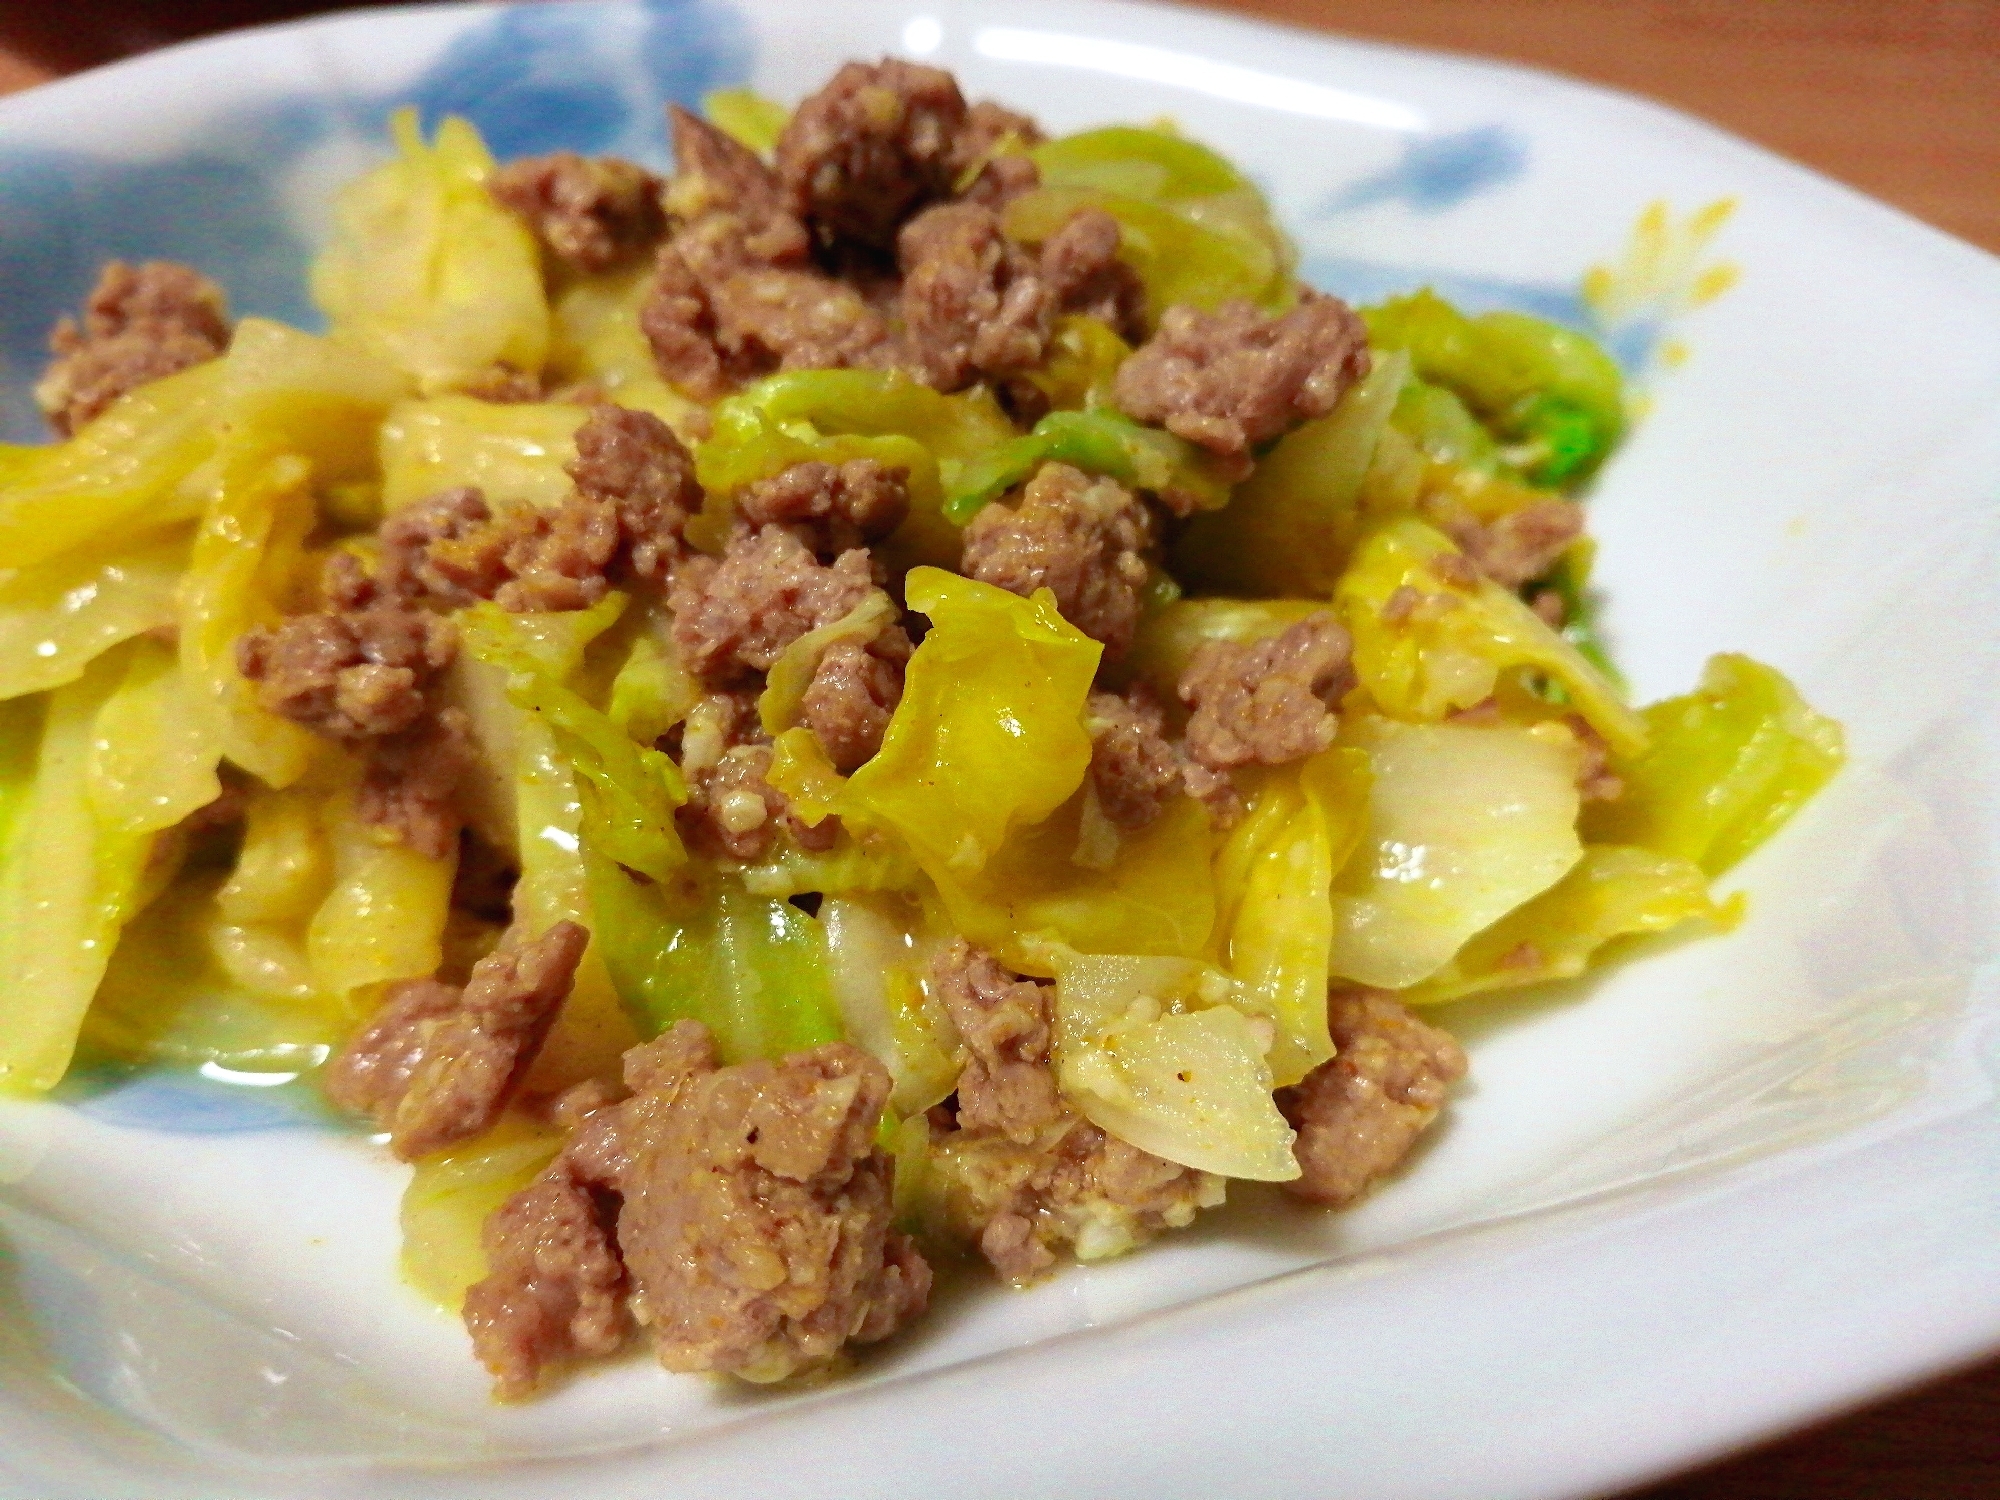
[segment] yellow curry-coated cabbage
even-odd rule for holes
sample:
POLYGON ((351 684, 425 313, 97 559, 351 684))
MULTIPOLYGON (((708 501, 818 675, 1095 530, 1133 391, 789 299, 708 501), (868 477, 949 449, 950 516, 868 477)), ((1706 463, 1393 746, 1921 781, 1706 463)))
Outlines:
POLYGON ((1590 845, 1563 880, 1469 940, 1446 965, 1399 997, 1411 1004, 1438 1003, 1477 993, 1577 977, 1618 939, 1663 932, 1693 920, 1724 928, 1734 922, 1741 902, 1716 903, 1700 866, 1649 850, 1613 845, 1590 845))
POLYGON ((453 698, 470 712, 482 763, 503 785, 507 828, 518 831, 518 851, 520 875, 513 897, 515 922, 537 936, 561 919, 577 921, 591 930, 593 938, 578 968, 573 989, 529 1078, 529 1087, 553 1090, 592 1076, 616 1076, 621 1052, 637 1040, 604 961, 604 925, 594 912, 580 839, 583 811, 577 771, 542 718, 510 701, 506 691, 510 675, 537 675, 562 686, 573 686, 589 646, 615 625, 629 602, 623 594, 610 594, 586 611, 511 614, 494 607, 481 607, 461 615, 462 656, 453 669, 453 698))
POLYGON ((185 526, 123 546, 79 549, 29 569, 0 574, 0 701, 74 682, 97 656, 124 641, 174 624, 178 581, 187 564, 189 536, 185 526))
POLYGON ((587 383, 600 387, 616 404, 657 414, 688 441, 700 425, 701 405, 680 394, 660 378, 650 344, 638 319, 652 283, 652 267, 646 265, 577 280, 559 293, 552 307, 552 336, 546 372, 548 383, 587 383))
POLYGON ((528 502, 547 509, 558 505, 574 488, 565 466, 575 459, 575 433, 587 415, 585 407, 561 403, 494 403, 454 393, 402 403, 389 412, 380 429, 379 446, 383 509, 390 514, 446 489, 469 485, 480 489, 491 502, 528 502))
POLYGON ((1259 781, 1244 818, 1229 833, 1215 859, 1215 876, 1220 903, 1214 948, 1239 985, 1244 1004, 1270 1019, 1276 1029, 1269 1062, 1279 1085, 1294 1084, 1333 1054, 1324 997, 1334 934, 1334 910, 1329 901, 1329 886, 1362 837, 1372 775, 1366 754, 1354 748, 1334 748, 1295 765, 1267 771, 1259 781))
POLYGON ((1269 1034, 1232 1002, 1235 988, 1225 974, 1184 958, 1070 955, 1059 960, 1055 1010, 1058 1077, 1064 1096, 1093 1123, 1140 1148, 1187 1167, 1250 1180, 1287 1181, 1300 1175, 1291 1147, 1294 1135, 1272 1100, 1273 1074, 1265 1055, 1269 1034))
POLYGON ((333 866, 332 885, 307 925, 306 953, 317 992, 359 1004, 367 993, 392 982, 432 975, 441 963, 457 855, 435 860, 397 841, 381 829, 361 820, 352 790, 339 790, 325 803, 321 815, 333 866))
POLYGON ((1592 805, 1586 823, 1588 835, 1597 840, 1640 845, 1694 862, 1711 875, 1722 873, 1775 833, 1842 765, 1846 754, 1841 726, 1811 709, 1784 675, 1743 655, 1725 654, 1711 658, 1697 691, 1647 707, 1643 715, 1652 742, 1646 753, 1620 767, 1626 790, 1617 801, 1592 805))
POLYGON ((401 1269, 406 1281, 442 1309, 455 1315, 461 1309, 466 1291, 488 1273, 481 1232, 488 1217, 512 1195, 529 1184, 558 1152, 563 1138, 559 1130, 511 1112, 478 1138, 418 1161, 402 1198, 400 1217, 402 1240, 401 1269))
POLYGON ((1063 619, 1046 589, 1027 599, 973 580, 924 567, 907 575, 906 595, 910 608, 928 616, 932 627, 908 664, 905 689, 877 755, 854 773, 845 794, 853 808, 898 832, 927 869, 975 874, 1018 827, 1040 822, 1077 791, 1090 761, 1090 739, 1081 717, 1103 647, 1063 619))
POLYGON ((1384 989, 1401 989, 1432 976, 1472 936, 1559 881, 1582 857, 1575 826, 1580 801, 1575 783, 1580 751, 1563 726, 1414 725, 1373 717, 1343 727, 1342 742, 1367 753, 1371 777, 1366 827, 1356 851, 1334 882, 1334 925, 1329 971, 1333 977, 1384 989))
POLYGON ((268 974, 244 976, 243 966, 219 948, 218 938, 244 931, 219 920, 216 901, 219 871, 185 875, 127 927, 89 1012, 84 1035, 94 1049, 123 1061, 218 1067, 244 1073, 295 1073, 315 1066, 329 1056, 353 1022, 345 1005, 296 984, 273 985, 268 974))
POLYGON ((131 651, 124 649, 101 658, 77 681, 48 696, 35 759, 10 766, 16 785, 0 858, 0 970, 9 976, 0 994, 0 1088, 44 1090, 54 1087, 69 1065, 80 1027, 121 930, 172 869, 171 859, 154 864, 161 830, 170 829, 201 804, 185 800, 191 785, 197 798, 206 790, 195 777, 164 775, 159 786, 174 793, 143 812, 112 794, 122 827, 108 828, 96 812, 99 725, 130 715, 132 698, 155 689, 151 672, 131 673, 131 651))
POLYGON ((1526 671, 1546 675, 1562 688, 1572 706, 1621 758, 1636 755, 1647 745, 1647 725, 1623 701, 1616 688, 1571 645, 1511 593, 1475 573, 1447 537, 1414 517, 1398 516, 1378 524, 1363 538, 1335 591, 1335 605, 1354 642, 1353 661, 1362 688, 1379 708, 1394 717, 1431 721, 1493 697, 1503 672, 1526 671))
POLYGON ((103 540, 118 546, 137 525, 150 530, 192 520, 199 514, 206 490, 188 479, 213 454, 221 418, 225 363, 212 361, 133 390, 66 442, 33 451, 0 477, 0 569, 23 572, 75 548, 103 540))
POLYGON ((212 724, 230 760, 272 786, 290 785, 304 774, 324 748, 308 730, 265 709, 237 667, 237 645, 246 632, 279 619, 302 559, 302 543, 314 521, 305 460, 287 455, 257 469, 235 464, 224 466, 195 541, 180 589, 179 652, 181 669, 194 691, 195 710, 212 724))
POLYGON ((334 335, 407 371, 425 394, 461 388, 491 375, 499 365, 534 374, 542 370, 551 328, 538 247, 522 221, 491 198, 485 184, 495 164, 475 129, 463 119, 447 116, 428 145, 422 138, 414 109, 403 109, 391 119, 397 154, 344 189, 337 201, 334 238, 312 270, 312 291, 334 335))
POLYGON ((1259 596, 1327 597, 1345 565, 1363 523, 1361 492, 1409 369, 1407 359, 1399 355, 1378 359, 1367 379, 1347 392, 1330 414, 1299 426, 1264 456, 1224 509, 1194 517, 1174 550, 1175 571, 1210 590, 1259 596))
POLYGON ((955 1055, 958 1035, 931 986, 931 961, 948 935, 920 904, 896 895, 850 893, 826 899, 818 916, 827 935, 829 980, 848 1038, 883 1060, 894 1080, 890 1106, 900 1117, 914 1116, 943 1101, 956 1087, 959 1069, 955 1055))
POLYGON ((98 715, 92 731, 87 774, 89 799, 99 827, 111 835, 143 833, 168 827, 186 813, 212 802, 222 790, 217 770, 223 743, 214 723, 203 714, 171 648, 145 637, 127 649, 124 679, 98 715))

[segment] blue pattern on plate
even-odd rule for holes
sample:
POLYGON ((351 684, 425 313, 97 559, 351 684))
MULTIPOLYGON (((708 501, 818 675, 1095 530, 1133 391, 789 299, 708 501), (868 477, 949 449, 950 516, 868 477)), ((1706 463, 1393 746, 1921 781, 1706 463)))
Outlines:
POLYGON ((1402 202, 1420 213, 1433 214, 1448 210, 1518 178, 1525 172, 1529 158, 1527 143, 1519 133, 1501 124, 1490 124, 1443 135, 1418 138, 1406 142, 1402 159, 1394 166, 1329 195, 1319 212, 1332 215, 1389 202, 1402 202))
POLYGON ((138 1068, 103 1062, 76 1065, 51 1097, 86 1116, 113 1125, 189 1135, 232 1134, 290 1128, 324 1128, 334 1121, 312 1074, 276 1086, 250 1086, 219 1081, 180 1067, 138 1068))
POLYGON ((754 42, 742 15, 718 0, 650 0, 638 9, 605 5, 525 6, 505 11, 459 35, 411 87, 388 94, 335 99, 287 98, 217 115, 183 154, 165 160, 130 162, 68 150, 23 146, 0 148, 0 439, 36 443, 48 435, 32 400, 32 385, 46 361, 46 333, 58 317, 77 308, 105 260, 163 258, 184 261, 212 274, 227 290, 234 310, 313 328, 320 324, 304 288, 310 249, 284 204, 287 179, 311 150, 343 136, 381 143, 389 109, 414 102, 429 121, 451 111, 471 117, 502 159, 562 147, 591 152, 612 151, 663 165, 667 159, 663 102, 695 103, 707 91, 748 78, 754 42))

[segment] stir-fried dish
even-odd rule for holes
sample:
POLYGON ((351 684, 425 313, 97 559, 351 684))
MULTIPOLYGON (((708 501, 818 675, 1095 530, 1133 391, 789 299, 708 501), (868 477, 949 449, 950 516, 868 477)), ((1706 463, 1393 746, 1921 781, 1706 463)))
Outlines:
POLYGON ((235 1074, 305 1073, 415 1167, 402 1210, 409 1279, 454 1311, 507 1398, 645 1334, 665 1367, 781 1380, 888 1337, 924 1311, 938 1257, 963 1252, 1017 1285, 1188 1225, 1243 1178, 1342 1206, 1399 1166, 1467 1065, 1427 1006, 1580 974, 1640 935, 1734 919, 1709 882, 1775 831, 1841 763, 1841 735, 1768 666, 1722 655, 1690 694, 1635 711, 1592 634, 1582 487, 1619 441, 1629 408, 1618 367, 1585 335, 1510 311, 1468 315, 1426 291, 1360 310, 1299 284, 1287 240, 1242 172, 1165 124, 1054 138, 929 66, 851 63, 792 112, 742 91, 672 115, 674 174, 564 153, 497 166, 466 122, 395 119, 396 155, 345 190, 313 280, 324 336, 245 317, 195 268, 109 265, 36 391, 61 441, 0 452, 0 1084, 46 1092, 80 1055, 235 1074))

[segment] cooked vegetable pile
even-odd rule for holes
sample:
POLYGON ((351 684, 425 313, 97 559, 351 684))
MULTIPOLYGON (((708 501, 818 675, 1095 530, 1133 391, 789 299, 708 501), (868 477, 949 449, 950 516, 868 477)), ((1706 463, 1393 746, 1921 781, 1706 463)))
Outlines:
POLYGON ((347 189, 313 281, 325 335, 229 316, 222 292, 190 267, 111 265, 37 391, 61 441, 0 453, 0 1085, 48 1091, 79 1055, 228 1073, 309 1074, 416 1167, 403 1208, 409 1278, 464 1320, 506 1397, 647 1331, 667 1367, 779 1380, 890 1335, 924 1309, 934 1259, 963 1246, 1016 1284, 1187 1224, 1240 1177, 1341 1205, 1395 1169, 1466 1064, 1423 1006, 1579 975, 1645 934, 1735 919, 1709 883, 1777 830, 1842 762, 1842 736, 1768 666, 1723 655, 1688 696, 1631 708, 1591 627, 1582 487, 1620 441, 1629 406, 1618 368, 1583 334, 1516 313, 1465 314, 1426 290, 1357 311, 1296 281, 1290 245, 1243 174, 1167 126, 1105 128, 1057 140, 929 67, 850 64, 793 113, 740 91, 673 118, 676 173, 562 154, 497 167, 466 122, 395 119, 396 155, 347 189))

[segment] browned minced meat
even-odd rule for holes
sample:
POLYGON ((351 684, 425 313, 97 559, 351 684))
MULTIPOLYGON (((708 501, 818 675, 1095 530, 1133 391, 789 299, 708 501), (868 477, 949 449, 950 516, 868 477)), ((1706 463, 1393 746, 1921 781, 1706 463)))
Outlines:
POLYGON ((776 145, 776 167, 792 213, 809 224, 824 244, 846 239, 884 250, 893 247, 899 225, 921 204, 950 195, 960 169, 956 145, 968 122, 968 108, 952 74, 934 67, 886 58, 877 64, 848 62, 822 89, 799 104, 776 145))
POLYGON ((423 611, 379 604, 365 609, 305 614, 248 633, 237 643, 238 670, 257 686, 259 699, 267 709, 338 739, 362 739, 395 734, 411 727, 426 710, 425 689, 435 675, 449 665, 456 653, 456 635, 448 623, 423 611))
POLYGON ((1337 726, 1333 706, 1353 684, 1350 637, 1330 613, 1316 613, 1264 640, 1244 643, 1212 642, 1199 649, 1180 679, 1177 695, 1192 710, 1186 728, 1186 748, 1193 761, 1214 772, 1252 763, 1277 764, 1317 753, 1331 745, 1337 726))
POLYGON ((363 822, 389 829, 403 844, 431 859, 445 859, 456 848, 463 821, 456 802, 457 785, 476 757, 470 722, 462 710, 447 706, 400 733, 371 741, 365 773, 357 791, 357 810, 363 822))
POLYGON ((1328 414, 1345 391, 1369 371, 1366 326, 1343 301, 1307 291, 1293 309, 1278 315, 1263 314, 1246 301, 1231 301, 1211 313, 1180 304, 1166 309, 1155 336, 1123 363, 1115 379, 1115 396, 1121 408, 1137 420, 1162 425, 1179 436, 1222 455, 1243 456, 1254 446, 1280 435, 1296 422, 1328 414))
POLYGON ((1040 247, 1040 270, 1061 311, 1100 318, 1128 341, 1137 341, 1143 333, 1144 287, 1136 273, 1118 255, 1123 236, 1116 219, 1101 209, 1080 210, 1040 247))
POLYGON ((1073 1246, 1085 1256, 1117 1252, 1170 1227, 1186 1226, 1198 1210, 1223 1201, 1222 1179, 1163 1160, 1108 1134, 1079 1117, 1060 1099, 1051 1066, 1053 987, 1012 974, 985 952, 959 940, 934 960, 933 985, 962 1037, 956 1114, 939 1110, 932 1119, 933 1162, 944 1186, 948 1213, 1002 1276, 1018 1284, 1053 1267, 1060 1249, 1073 1246))
POLYGON ((829 818, 809 827, 791 813, 789 801, 767 782, 774 750, 766 743, 732 745, 713 763, 687 772, 688 800, 676 810, 676 823, 691 849, 710 857, 752 862, 763 858, 781 828, 802 848, 819 852, 831 847, 840 829, 837 820, 829 818))
POLYGON ((580 1359, 615 1354, 629 1336, 631 1324, 625 1305, 627 1278, 611 1232, 616 1200, 581 1180, 566 1159, 560 1158, 538 1180, 510 1198, 488 1218, 481 1235, 489 1273, 467 1291, 462 1314, 478 1357, 494 1376, 497 1396, 517 1400, 532 1393, 546 1371, 580 1359))
POLYGON ((576 458, 566 467, 580 499, 611 507, 616 512, 627 565, 634 576, 662 580, 685 553, 683 533, 688 518, 702 507, 704 498, 691 453, 668 425, 654 414, 604 403, 595 404, 575 435, 576 458))
POLYGON ((870 641, 838 640, 822 655, 800 705, 801 722, 815 735, 836 770, 848 774, 876 753, 903 691, 906 664, 914 648, 901 625, 890 624, 870 641))
POLYGON ((945 391, 959 390, 984 375, 1003 376, 1031 368, 1043 359, 1057 303, 1036 257, 1003 235, 998 214, 974 202, 953 202, 930 207, 905 223, 897 240, 898 259, 904 274, 899 303, 904 325, 904 357, 928 384, 945 391))
POLYGON ((1453 536, 1477 570, 1504 588, 1516 589, 1546 574, 1585 528, 1582 506, 1562 498, 1543 498, 1485 523, 1473 521, 1450 528, 1453 536))
POLYGON ((659 199, 662 184, 658 178, 635 163, 615 157, 587 158, 565 150, 508 163, 489 178, 488 189, 499 202, 524 219, 551 257, 575 271, 587 274, 605 271, 646 253, 665 232, 665 217, 659 199))
POLYGON ((974 947, 961 938, 939 951, 932 964, 934 988, 964 1043, 957 1089, 957 1122, 961 1129, 993 1132, 1024 1145, 1062 1117, 1063 1109, 1050 1063, 1053 1040, 1050 987, 1006 971, 987 951, 974 947))
POLYGON ((1040 173, 1027 151, 1045 141, 1045 135, 1036 121, 990 101, 977 101, 970 106, 963 125, 954 140, 952 154, 953 180, 962 198, 996 208, 1039 185, 1040 173), (975 173, 968 182, 967 173, 975 173))
POLYGON ((495 512, 476 488, 450 489, 394 513, 379 528, 381 562, 375 582, 378 593, 396 601, 427 597, 454 608, 490 597, 512 612, 559 611, 586 608, 604 596, 613 574, 623 569, 643 578, 661 578, 685 552, 681 530, 702 499, 690 456, 666 424, 649 414, 600 403, 577 429, 577 458, 568 466, 576 490, 553 509, 518 503, 495 512))
POLYGON ((751 529, 782 524, 820 558, 828 560, 888 536, 900 525, 909 511, 908 469, 887 467, 872 459, 856 459, 837 465, 814 461, 801 462, 743 488, 734 499, 737 520, 751 529))
POLYGON ((460 388, 458 393, 495 404, 517 404, 543 401, 550 398, 540 374, 523 371, 504 361, 495 364, 471 383, 460 388))
POLYGON ((1329 1206, 1349 1203, 1399 1164, 1442 1107, 1450 1085, 1464 1076, 1468 1065, 1463 1051, 1449 1034, 1423 1022, 1389 994, 1367 990, 1337 990, 1329 996, 1329 1022, 1337 1054, 1294 1087, 1278 1091, 1279 1105, 1298 1133, 1294 1149, 1302 1174, 1286 1186, 1297 1195, 1329 1206))
POLYGON ((409 1161, 479 1134, 491 1126, 538 1053, 569 991, 589 937, 585 928, 563 920, 533 941, 502 947, 476 964, 463 991, 434 980, 411 981, 394 988, 376 1016, 327 1064, 326 1091, 338 1106, 367 1115, 390 1132, 392 1151, 409 1161))
POLYGON ((962 570, 966 575, 1027 597, 1040 587, 1051 588, 1064 618, 1104 644, 1107 658, 1117 658, 1129 647, 1136 629, 1154 531, 1151 513, 1133 493, 1109 478, 1093 479, 1066 465, 1048 462, 1031 478, 1017 504, 994 503, 982 510, 964 530, 962 570))
POLYGON ((821 564, 791 530, 772 524, 755 530, 739 530, 731 539, 721 560, 694 556, 676 573, 669 600, 674 613, 673 638, 683 664, 692 672, 722 683, 740 677, 747 671, 768 671, 788 645, 810 630, 836 621, 854 609, 874 588, 868 553, 858 548, 841 554, 832 564, 821 564))
POLYGON ((52 332, 48 345, 55 359, 35 389, 35 399, 56 433, 67 437, 132 389, 214 358, 227 348, 231 334, 224 293, 212 281, 186 266, 170 262, 148 262, 136 267, 115 260, 105 265, 85 304, 82 326, 64 317, 52 332))
POLYGON ((706 123, 676 108, 671 113, 678 170, 666 198, 678 228, 656 261, 654 281, 639 317, 662 376, 698 399, 713 399, 741 380, 777 369, 844 367, 876 361, 889 343, 889 324, 855 287, 813 269, 807 260, 810 242, 799 220, 786 211, 777 179, 754 154, 706 123))
MULTIPOLYGON (((720 1069, 708 1034, 698 1023, 682 1020, 653 1042, 627 1052, 624 1075, 634 1097, 594 1113, 550 1171, 496 1214, 487 1245, 496 1271, 467 1296, 467 1319, 480 1354, 509 1396, 532 1390, 546 1362, 595 1351, 573 1333, 585 1290, 616 1306, 610 1258, 621 1258, 630 1281, 632 1313, 649 1331, 660 1363, 677 1371, 721 1371, 768 1382, 828 1363, 848 1344, 883 1340, 925 1309, 932 1275, 913 1245, 893 1227, 892 1162, 873 1140, 891 1082, 880 1062, 846 1043, 720 1069), (580 1195, 591 1187, 606 1194, 606 1210, 597 1203, 580 1195), (554 1250, 540 1266, 532 1251, 545 1242, 554 1250)), ((586 1325, 599 1344, 613 1342, 615 1323, 602 1313, 586 1325)))
POLYGON ((1138 683, 1125 694, 1094 693, 1088 698, 1087 717, 1092 736, 1091 775, 1099 806, 1110 822, 1125 831, 1137 831, 1151 824, 1167 801, 1182 788, 1182 766, 1165 736, 1164 709, 1146 686, 1138 683))

